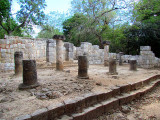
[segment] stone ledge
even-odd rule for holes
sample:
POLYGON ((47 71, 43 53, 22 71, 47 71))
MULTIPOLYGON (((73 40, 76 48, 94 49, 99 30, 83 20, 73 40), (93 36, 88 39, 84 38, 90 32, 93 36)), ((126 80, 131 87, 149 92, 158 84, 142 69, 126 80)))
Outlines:
POLYGON ((61 115, 62 117, 58 120, 64 120, 62 119, 67 118, 67 120, 87 120, 95 118, 105 113, 117 108, 122 105, 127 103, 142 96, 153 89, 156 86, 160 84, 160 80, 156 80, 159 79, 160 79, 160 75, 156 75, 154 76, 153 76, 140 82, 130 84, 118 87, 115 87, 111 89, 111 91, 104 93, 91 94, 87 94, 83 97, 76 98, 76 100, 66 101, 65 100, 63 105, 62 103, 55 105, 51 105, 46 108, 43 108, 35 111, 33 114, 29 115, 20 116, 14 119, 17 120, 53 120, 59 118, 61 115), (151 81, 153 83, 149 84, 151 85, 144 88, 143 89, 145 90, 141 90, 140 88, 145 86, 143 85, 148 85, 151 81), (65 116, 66 114, 71 116, 65 116), (77 112, 82 112, 80 113, 75 113, 77 112))

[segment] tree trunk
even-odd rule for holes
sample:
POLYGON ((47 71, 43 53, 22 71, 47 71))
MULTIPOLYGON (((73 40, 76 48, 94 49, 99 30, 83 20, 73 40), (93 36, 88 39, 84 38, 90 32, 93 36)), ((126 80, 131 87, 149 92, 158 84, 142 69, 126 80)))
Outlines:
POLYGON ((102 37, 97 35, 99 42, 99 47, 100 49, 104 49, 104 47, 102 43, 103 42, 102 37))

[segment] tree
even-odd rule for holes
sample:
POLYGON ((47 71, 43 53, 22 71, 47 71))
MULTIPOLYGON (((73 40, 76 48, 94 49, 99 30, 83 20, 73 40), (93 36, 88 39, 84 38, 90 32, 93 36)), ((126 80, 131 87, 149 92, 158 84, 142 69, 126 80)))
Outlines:
POLYGON ((136 33, 138 38, 139 46, 146 45, 152 46, 151 47, 152 49, 155 54, 155 55, 160 57, 159 49, 160 43, 160 32, 159 34, 160 28, 160 1, 158 0, 141 0, 136 4, 135 5, 135 9, 133 11, 133 18, 134 26, 137 26, 137 29, 135 29, 136 33))
POLYGON ((89 29, 87 24, 86 24, 88 20, 87 16, 80 13, 76 13, 75 15, 63 22, 63 30, 64 34, 66 37, 66 41, 74 43, 74 45, 78 46, 82 43, 80 42, 90 42, 94 44, 98 42, 97 41, 96 36, 92 34, 91 30, 89 29))
POLYGON ((58 30, 59 29, 54 29, 54 27, 49 25, 45 25, 41 26, 42 28, 42 29, 38 34, 37 38, 47 38, 52 39, 55 34, 61 34, 63 33, 58 30))
POLYGON ((80 26, 86 26, 82 28, 85 29, 86 29, 94 34, 96 38, 99 42, 100 49, 101 48, 103 48, 102 41, 107 39, 103 37, 103 35, 109 27, 110 22, 113 21, 113 20, 115 16, 115 10, 123 9, 126 8, 126 2, 123 0, 104 0, 73 0, 72 2, 73 12, 76 13, 80 13, 86 16, 87 17, 87 21, 80 26), (119 6, 122 5, 124 6, 119 6))
POLYGON ((52 11, 50 13, 45 15, 43 22, 43 25, 41 25, 41 31, 39 32, 37 37, 40 38, 51 38, 56 34, 63 34, 62 31, 62 24, 65 20, 66 18, 67 20, 68 14, 58 12, 52 11))
POLYGON ((18 2, 20 6, 21 9, 16 13, 16 20, 14 20, 14 19, 11 12, 11 6, 12 0, 2 0, 0 3, 1 3, 0 10, 0 25, 2 29, 6 31, 8 35, 10 35, 15 31, 19 30, 20 28, 24 28, 25 26, 33 24, 38 25, 42 23, 44 15, 43 10, 45 8, 46 4, 45 5, 45 0, 19 0, 18 2), (14 22, 15 24, 12 23, 14 22))

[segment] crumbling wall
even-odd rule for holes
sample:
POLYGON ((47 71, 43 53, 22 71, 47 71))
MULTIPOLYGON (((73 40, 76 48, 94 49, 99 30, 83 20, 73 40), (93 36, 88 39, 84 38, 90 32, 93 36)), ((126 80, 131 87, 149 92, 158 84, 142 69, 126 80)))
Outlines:
MULTIPOLYGON (((30 38, 12 37, 7 37, 4 39, 0 39, 0 71, 14 70, 14 53, 17 51, 22 51, 23 53, 23 58, 26 59, 34 59, 39 62, 45 61, 48 62, 52 63, 56 63, 56 40, 50 39, 34 39, 30 38)), ((63 49, 63 53, 64 61, 70 61, 77 60, 78 56, 82 55, 86 55, 88 56, 89 64, 104 64, 104 49, 100 49, 98 45, 93 45, 90 43, 86 42, 82 42, 80 47, 75 47, 72 43, 66 42, 65 41, 63 49)), ((160 66, 160 59, 154 56, 156 55, 151 51, 151 47, 149 46, 141 46, 140 50, 140 55, 133 56, 131 55, 123 55, 122 57, 122 61, 125 62, 129 62, 130 59, 134 59, 137 60, 137 63, 140 67, 145 68, 151 68, 155 67, 160 66)), ((114 53, 109 53, 109 58, 119 59, 118 54, 114 53)))
POLYGON ((151 51, 151 47, 149 46, 141 46, 140 49, 140 55, 134 55, 136 56, 128 55, 123 55, 122 58, 123 62, 129 62, 130 59, 134 59, 138 61, 137 62, 138 66, 144 68, 148 68, 159 67, 160 65, 160 59, 154 56, 156 55, 151 51))
POLYGON ((5 71, 10 70, 14 70, 14 53, 17 51, 22 51, 23 53, 23 58, 26 59, 34 59, 38 61, 42 61, 46 60, 46 40, 42 39, 33 39, 29 38, 13 37, 8 37, 5 39, 0 39, 0 70, 5 71))
POLYGON ((97 45, 93 45, 90 43, 86 42, 82 42, 80 47, 77 47, 76 50, 76 57, 74 58, 76 58, 81 55, 87 55, 88 56, 89 64, 103 64, 104 62, 104 49, 99 49, 99 46, 97 45))

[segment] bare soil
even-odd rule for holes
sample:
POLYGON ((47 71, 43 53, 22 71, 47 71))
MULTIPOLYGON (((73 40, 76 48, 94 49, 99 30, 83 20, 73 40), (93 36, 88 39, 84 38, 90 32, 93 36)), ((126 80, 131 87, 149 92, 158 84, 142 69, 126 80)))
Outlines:
MULTIPOLYGON (((90 64, 88 73, 89 75, 89 79, 79 79, 77 78, 78 68, 77 66, 67 67, 66 66, 63 72, 57 71, 53 68, 38 69, 37 71, 38 77, 38 81, 42 85, 34 89, 26 90, 22 91, 18 90, 18 85, 23 82, 22 81, 22 76, 18 76, 20 77, 14 76, 14 72, 12 72, 0 73, 0 119, 12 119, 20 115, 30 114, 36 110, 42 108, 49 106, 51 104, 55 104, 61 102, 62 102, 67 99, 71 99, 76 97, 78 96, 82 96, 87 93, 91 93, 103 92, 109 90, 110 90, 110 88, 114 86, 137 82, 137 81, 141 81, 154 75, 159 74, 160 74, 160 71, 155 69, 150 70, 138 68, 138 70, 136 71, 129 71, 129 65, 117 66, 117 69, 118 75, 111 75, 107 74, 109 68, 102 65, 91 65, 90 64)), ((144 109, 156 108, 157 107, 156 103, 154 108, 154 106, 144 106, 144 109)))

